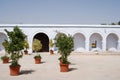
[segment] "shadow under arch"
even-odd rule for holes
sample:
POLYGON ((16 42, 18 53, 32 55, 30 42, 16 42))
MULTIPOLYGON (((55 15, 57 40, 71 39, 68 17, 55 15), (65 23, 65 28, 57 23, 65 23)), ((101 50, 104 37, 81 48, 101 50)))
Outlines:
POLYGON ((108 34, 108 36, 106 38, 106 50, 109 51, 116 51, 117 50, 118 42, 119 39, 117 34, 113 33, 112 33, 108 34))
POLYGON ((81 51, 85 51, 85 42, 86 38, 85 38, 84 34, 80 33, 76 33, 73 35, 74 39, 74 51, 79 51, 77 52, 81 51))
POLYGON ((98 51, 102 50, 102 41, 103 39, 101 34, 97 33, 94 33, 90 36, 89 41, 90 39, 89 45, 90 45, 89 49, 90 51, 93 50, 91 51, 98 50, 98 51), (95 47, 92 46, 93 42, 95 45, 95 47))
POLYGON ((36 39, 40 40, 42 44, 42 49, 39 51, 37 52, 49 52, 49 37, 47 36, 48 35, 42 32, 35 34, 33 38, 33 40, 36 39))

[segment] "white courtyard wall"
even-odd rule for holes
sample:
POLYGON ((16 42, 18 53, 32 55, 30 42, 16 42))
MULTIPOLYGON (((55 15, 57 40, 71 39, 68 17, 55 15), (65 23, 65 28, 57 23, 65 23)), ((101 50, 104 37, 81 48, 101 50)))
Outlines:
MULTIPOLYGON (((56 31, 61 32, 63 33, 72 35, 74 38, 74 51, 78 52, 91 51, 115 51, 119 52, 120 50, 120 26, 118 25, 110 26, 112 25, 39 25, 41 24, 37 25, 31 24, 32 25, 21 24, 23 25, 18 24, 17 27, 18 25, 27 36, 28 41, 30 46, 29 52, 32 53, 32 43, 34 36, 38 33, 43 33, 47 35, 49 39, 54 39, 57 34, 56 31), (94 42, 96 39, 97 43, 96 48, 92 48, 91 46, 92 42, 94 42)), ((13 27, 17 25, 15 24, 2 24, 1 26, 0 24, 0 51, 3 51, 3 47, 1 43, 2 43, 5 38, 6 40, 6 37, 2 36, 1 36, 2 34, 6 34, 4 30, 4 29, 13 30, 13 27)))

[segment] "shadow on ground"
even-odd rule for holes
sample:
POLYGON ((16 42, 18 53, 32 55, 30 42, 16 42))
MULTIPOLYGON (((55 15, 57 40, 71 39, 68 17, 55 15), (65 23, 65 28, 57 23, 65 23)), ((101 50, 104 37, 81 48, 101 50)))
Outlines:
POLYGON ((43 64, 47 62, 43 61, 39 64, 43 64))
POLYGON ((36 71, 34 70, 22 70, 20 73, 20 75, 27 74, 31 74, 36 71))
POLYGON ((69 68, 69 71, 73 71, 78 69, 77 68, 69 68))

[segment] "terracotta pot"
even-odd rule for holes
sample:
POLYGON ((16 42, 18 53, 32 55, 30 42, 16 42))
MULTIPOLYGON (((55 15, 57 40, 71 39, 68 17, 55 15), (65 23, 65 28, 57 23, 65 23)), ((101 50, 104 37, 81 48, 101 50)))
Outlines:
POLYGON ((61 65, 62 63, 62 59, 59 59, 60 63, 61 65))
POLYGON ((35 64, 40 64, 41 62, 41 58, 35 58, 35 64))
POLYGON ((55 53, 54 52, 53 50, 50 50, 50 53, 51 55, 55 53))
POLYGON ((3 64, 8 63, 9 62, 9 58, 7 58, 3 60, 3 64))
POLYGON ((68 72, 69 70, 69 64, 66 64, 60 63, 60 72, 68 72))
POLYGON ((20 71, 20 67, 22 66, 11 66, 9 67, 10 69, 10 74, 11 76, 15 76, 19 75, 20 71))
POLYGON ((25 55, 28 55, 28 51, 26 49, 24 52, 25 55))

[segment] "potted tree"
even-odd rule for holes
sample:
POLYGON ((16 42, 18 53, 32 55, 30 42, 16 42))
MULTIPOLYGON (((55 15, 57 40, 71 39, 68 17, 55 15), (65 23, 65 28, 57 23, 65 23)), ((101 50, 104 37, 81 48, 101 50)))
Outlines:
POLYGON ((8 63, 9 62, 8 49, 8 41, 5 40, 2 44, 4 47, 5 51, 5 55, 1 56, 1 61, 2 59, 3 63, 8 63))
POLYGON ((53 48, 54 44, 52 39, 49 40, 49 41, 50 53, 51 55, 54 54, 53 48))
POLYGON ((56 47, 58 47, 58 53, 59 51, 61 55, 60 59, 61 59, 60 67, 60 71, 63 72, 68 72, 69 70, 69 66, 70 62, 68 61, 68 57, 70 54, 73 48, 74 42, 73 43, 73 39, 69 34, 68 36, 62 33, 58 33, 58 35, 55 39, 56 41, 55 45, 56 43, 56 47))
POLYGON ((25 47, 24 54, 27 55, 28 54, 28 50, 26 49, 29 49, 29 44, 27 40, 25 40, 24 43, 24 49, 25 47))
POLYGON ((3 56, 1 56, 1 60, 3 61, 3 65, 4 64, 9 62, 9 56, 8 58, 7 54, 3 56))
POLYGON ((35 64, 40 64, 41 62, 41 55, 40 54, 36 54, 34 57, 35 60, 35 64))
POLYGON ((38 51, 42 49, 42 44, 40 40, 36 39, 33 40, 33 46, 32 44, 33 51, 37 54, 34 56, 35 62, 35 64, 40 64, 41 62, 41 57, 39 53, 38 55, 38 51))
POLYGON ((8 44, 8 54, 10 54, 11 62, 10 67, 9 65, 10 71, 10 75, 13 76, 19 75, 21 65, 20 65, 18 61, 19 61, 19 57, 20 59, 23 55, 22 51, 24 48, 24 43, 26 36, 18 26, 14 27, 13 31, 8 31, 6 28, 5 31, 7 34, 9 38, 9 40, 7 40, 8 44))

